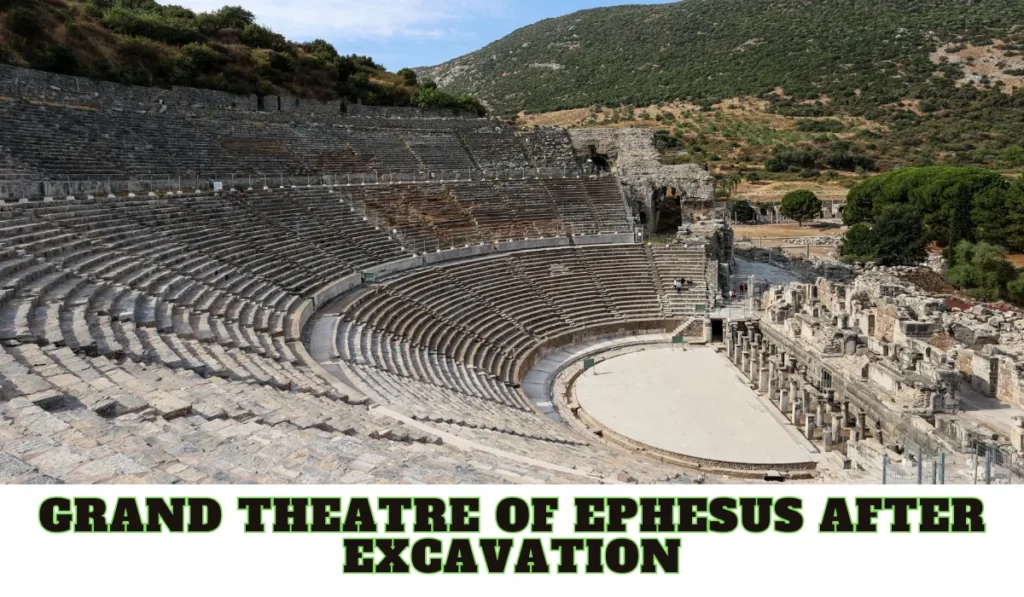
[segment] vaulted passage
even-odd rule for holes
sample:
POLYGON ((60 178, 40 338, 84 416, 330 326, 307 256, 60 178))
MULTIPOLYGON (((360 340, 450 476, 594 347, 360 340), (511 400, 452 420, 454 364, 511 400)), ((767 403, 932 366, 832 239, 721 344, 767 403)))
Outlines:
POLYGON ((674 234, 682 224, 683 217, 681 203, 683 195, 680 191, 671 187, 661 187, 653 192, 651 201, 654 217, 654 234, 674 234))

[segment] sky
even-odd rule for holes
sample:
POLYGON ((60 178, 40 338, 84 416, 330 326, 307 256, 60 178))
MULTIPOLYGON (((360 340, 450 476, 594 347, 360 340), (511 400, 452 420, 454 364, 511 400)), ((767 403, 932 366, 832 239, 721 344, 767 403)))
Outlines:
MULTIPOLYGON (((332 43, 340 53, 366 55, 393 71, 405 67, 432 66, 481 48, 521 27, 545 18, 565 15, 582 9, 629 3, 625 1, 576 0, 217 0, 160 0, 166 4, 178 4, 197 11, 213 11, 226 4, 242 6, 254 14, 258 22, 300 43, 320 38, 332 43)), ((643 0, 643 3, 659 3, 667 0, 643 0)))

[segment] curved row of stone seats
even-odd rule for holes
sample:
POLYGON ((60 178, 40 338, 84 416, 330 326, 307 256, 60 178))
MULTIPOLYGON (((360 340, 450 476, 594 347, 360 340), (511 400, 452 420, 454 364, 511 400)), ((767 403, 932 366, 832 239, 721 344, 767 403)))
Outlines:
MULTIPOLYGON (((291 388, 323 395, 333 395, 333 390, 323 381, 294 366, 295 357, 284 342, 283 329, 246 327, 220 312, 221 308, 241 310, 248 307, 255 316, 283 319, 285 312, 272 312, 269 308, 235 298, 220 300, 225 294, 208 285, 200 296, 213 295, 212 306, 202 311, 184 301, 171 306, 154 288, 154 284, 170 285, 170 271, 137 262, 124 268, 114 284, 103 280, 92 265, 75 270, 65 269, 67 262, 46 262, 43 275, 28 283, 18 280, 4 281, 13 293, 2 309, 2 339, 12 345, 29 344, 67 346, 81 353, 159 363, 173 369, 184 368, 201 373, 283 389, 291 388)), ((22 271, 36 271, 38 265, 22 271)))
POLYGON ((38 172, 22 161, 14 158, 6 147, 0 144, 0 181, 34 179, 40 176, 38 172))
MULTIPOLYGON (((415 419, 429 422, 446 431, 494 448, 601 472, 625 469, 644 480, 662 480, 675 474, 668 468, 588 442, 558 422, 537 413, 515 387, 515 365, 536 345, 555 336, 590 326, 620 322, 656 320, 671 317, 666 294, 676 292, 670 283, 666 289, 659 281, 650 249, 635 244, 529 251, 438 266, 391 278, 345 301, 337 329, 338 369, 345 380, 370 398, 415 419)), ((690 248, 672 247, 664 250, 662 267, 677 278, 688 274, 689 270, 670 271, 669 253, 689 256, 690 248)), ((688 288, 687 293, 706 292, 702 286, 688 288)))
MULTIPOLYGON (((430 268, 390 280, 351 300, 345 307, 343 324, 339 326, 338 350, 345 359, 488 399, 492 393, 466 390, 481 383, 477 375, 465 376, 467 370, 482 372, 505 384, 515 384, 515 363, 537 344, 549 338, 584 327, 620 321, 643 321, 694 314, 671 308, 676 294, 670 282, 666 288, 656 276, 650 250, 635 244, 531 251, 430 268), (462 364, 457 370, 450 363, 462 364)), ((694 301, 707 302, 704 283, 696 283, 683 293, 694 301)), ((687 269, 672 270, 673 280, 687 275, 687 269)))
POLYGON ((574 168, 577 164, 570 139, 566 130, 561 128, 533 128, 524 130, 517 130, 516 134, 530 161, 533 166, 545 166, 553 168, 574 168))
POLYGON ((376 214, 387 221, 389 229, 397 229, 406 248, 418 252, 438 247, 446 241, 450 244, 457 238, 463 244, 482 242, 491 239, 486 229, 481 229, 473 217, 472 206, 464 204, 456 199, 452 190, 462 185, 445 185, 438 183, 427 184, 377 185, 362 187, 340 187, 338 194, 347 206, 357 206, 364 212, 376 214))
POLYGON ((425 120, 352 119, 352 123, 327 125, 305 122, 264 122, 255 115, 234 114, 229 118, 194 118, 177 114, 152 114, 0 100, 0 142, 2 163, 18 164, 5 175, 38 175, 56 179, 103 181, 141 178, 166 179, 165 184, 188 186, 188 176, 263 176, 286 175, 409 172, 469 171, 532 167, 576 169, 576 159, 566 131, 557 129, 523 132, 485 120, 425 120), (478 143, 482 134, 492 140, 478 143))
POLYGON ((460 131, 460 136, 469 152, 481 167, 519 169, 548 165, 546 164, 533 164, 520 144, 520 140, 505 126, 485 129, 460 131))
POLYGON ((460 171, 472 170, 478 167, 464 144, 456 132, 420 132, 414 135, 404 134, 402 137, 410 151, 417 157, 424 170, 429 172, 460 171))
POLYGON ((704 245, 683 246, 673 245, 669 246, 649 246, 645 248, 649 262, 654 265, 650 270, 661 293, 664 309, 667 314, 677 317, 691 315, 702 305, 706 307, 717 293, 713 274, 711 287, 708 283, 707 264, 704 245), (683 276, 687 282, 686 290, 680 294, 674 291, 673 281, 683 276))
POLYGON ((427 483, 580 482, 581 478, 516 464, 483 452, 469 454, 441 444, 437 436, 372 417, 366 409, 302 393, 291 393, 216 378, 204 379, 193 372, 76 354, 68 348, 25 346, 0 350, 0 483, 427 483))
MULTIPOLYGON (((246 214, 230 197, 80 201, 36 206, 16 206, 3 210, 2 301, 0 339, 15 342, 67 346, 79 352, 150 362, 235 380, 326 395, 334 392, 327 382, 294 365, 296 358, 285 342, 284 320, 301 303, 304 295, 353 270, 340 259, 299 234, 287 239, 287 228, 264 217, 254 217, 257 228, 229 218, 219 229, 215 210, 246 214), (282 257, 291 253, 315 255, 308 263, 282 257), (252 243, 262 235, 267 244, 252 243)), ((355 233, 367 226, 361 221, 347 229, 355 233)), ((335 237, 346 228, 333 227, 335 237)))
POLYGON ((100 481, 191 482, 375 481, 484 482, 520 479, 491 471, 507 469, 494 462, 478 473, 444 449, 429 454, 411 447, 391 448, 388 442, 369 442, 371 437, 427 442, 431 439, 416 430, 379 429, 361 407, 350 405, 325 382, 304 370, 231 345, 248 330, 228 313, 293 303, 279 287, 261 301, 249 303, 223 289, 241 288, 233 268, 218 269, 216 260, 159 238, 115 210, 133 202, 99 202, 3 210, 2 284, 5 331, 10 320, 16 335, 5 337, 0 356, 0 452, 6 457, 4 475, 15 465, 23 472, 3 478, 92 482, 100 481), (319 443, 323 449, 313 450, 301 443, 319 443), (443 464, 422 465, 420 458, 443 464), (181 265, 200 263, 187 271, 181 265))
POLYGON ((526 191, 521 198, 514 189, 528 188, 529 184, 522 181, 506 181, 504 182, 471 182, 447 185, 460 205, 472 212, 472 216, 485 238, 504 239, 532 238, 562 235, 566 233, 562 222, 542 193, 526 191))
POLYGON ((336 192, 330 189, 308 188, 286 190, 246 192, 232 196, 236 204, 252 211, 314 244, 333 259, 338 259, 352 270, 356 270, 409 256, 397 244, 389 232, 370 225, 365 217, 356 212, 353 201, 344 191, 336 192))
POLYGON ((566 427, 544 417, 539 417, 530 409, 509 408, 505 405, 491 401, 474 399, 451 389, 415 380, 378 368, 350 363, 342 363, 341 369, 348 379, 353 380, 357 387, 381 402, 397 409, 416 420, 457 425, 463 427, 484 429, 541 441, 575 445, 586 445, 582 440, 566 427))
POLYGON ((363 211, 377 215, 399 230, 406 246, 418 252, 428 248, 527 238, 631 232, 632 226, 615 180, 608 177, 599 179, 523 180, 356 186, 345 186, 338 189, 342 199, 363 211))
POLYGON ((582 184, 589 199, 589 203, 593 211, 590 216, 596 223, 599 231, 605 231, 618 230, 623 219, 632 220, 630 210, 622 199, 622 192, 616 179, 610 178, 583 178, 582 184))
POLYGON ((530 410, 521 410, 494 402, 488 402, 439 385, 411 379, 380 368, 342 360, 339 367, 345 377, 357 388, 375 401, 400 411, 413 419, 429 423, 436 428, 490 447, 548 462, 557 463, 606 478, 618 471, 627 470, 629 475, 642 482, 660 482, 676 478, 680 471, 633 455, 590 442, 564 425, 530 410))
POLYGON ((582 472, 605 478, 615 476, 622 480, 633 479, 640 483, 669 483, 688 482, 688 478, 678 468, 656 462, 633 453, 593 443, 582 445, 557 443, 524 439, 516 435, 498 432, 485 428, 473 428, 445 422, 435 422, 434 428, 503 451, 548 462, 561 463, 582 472), (625 478, 619 477, 624 472, 625 478))

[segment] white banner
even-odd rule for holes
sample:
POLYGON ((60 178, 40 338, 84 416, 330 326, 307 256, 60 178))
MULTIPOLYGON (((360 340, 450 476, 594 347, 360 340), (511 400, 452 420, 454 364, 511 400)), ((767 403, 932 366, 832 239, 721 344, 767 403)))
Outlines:
POLYGON ((965 486, 673 485, 669 486, 87 486, 9 486, 0 488, 0 554, 6 595, 94 593, 106 595, 282 595, 317 590, 335 593, 520 595, 530 592, 600 595, 640 595, 657 590, 706 595, 803 590, 831 596, 900 593, 974 594, 1011 589, 1017 557, 1014 546, 1024 531, 1019 505, 1021 494, 1015 487, 965 486), (136 532, 109 532, 112 527, 136 532))

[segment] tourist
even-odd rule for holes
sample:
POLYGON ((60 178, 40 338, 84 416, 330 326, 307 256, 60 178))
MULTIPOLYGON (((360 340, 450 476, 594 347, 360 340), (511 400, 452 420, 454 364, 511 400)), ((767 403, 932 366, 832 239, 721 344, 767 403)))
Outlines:
POLYGON ((684 280, 680 279, 674 281, 674 287, 678 295, 679 294, 680 294, 682 290, 683 286, 683 281, 684 280))

